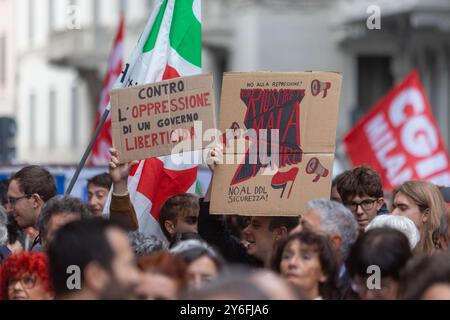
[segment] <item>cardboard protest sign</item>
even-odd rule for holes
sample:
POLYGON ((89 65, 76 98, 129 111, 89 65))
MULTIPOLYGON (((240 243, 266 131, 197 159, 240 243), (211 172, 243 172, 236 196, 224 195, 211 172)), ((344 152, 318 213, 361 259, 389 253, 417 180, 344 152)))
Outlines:
POLYGON ((203 142, 202 135, 204 130, 214 128, 214 103, 213 80, 212 74, 184 77, 130 88, 111 90, 111 112, 113 145, 119 151, 121 163, 155 157, 169 155, 175 145, 183 141, 189 142, 183 151, 189 151, 200 150, 206 146, 208 142, 203 142))
POLYGON ((422 179, 427 180, 439 185, 450 186, 450 161, 427 99, 417 72, 413 70, 404 81, 394 88, 374 106, 370 112, 345 136, 344 143, 349 157, 353 165, 368 165, 380 173, 384 189, 389 191, 406 181, 422 179))
POLYGON ((338 73, 322 72, 281 73, 260 72, 256 73, 225 73, 223 80, 220 121, 220 130, 224 133, 222 139, 224 143, 224 163, 215 167, 211 198, 211 212, 215 214, 231 214, 269 216, 298 216, 302 211, 307 201, 317 198, 329 198, 334 157, 337 119, 342 76, 338 73))

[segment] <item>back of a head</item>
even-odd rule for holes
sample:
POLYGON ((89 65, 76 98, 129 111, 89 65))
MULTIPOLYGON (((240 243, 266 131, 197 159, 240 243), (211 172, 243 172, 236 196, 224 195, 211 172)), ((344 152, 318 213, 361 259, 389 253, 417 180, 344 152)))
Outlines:
POLYGON ((395 229, 403 233, 407 237, 410 244, 411 250, 413 250, 420 239, 420 235, 419 231, 416 226, 412 220, 406 217, 397 215, 388 214, 384 215, 380 215, 374 218, 367 226, 365 230, 366 232, 373 229, 383 227, 387 227, 395 229))
POLYGON ((365 279, 368 275, 367 271, 369 266, 375 265, 379 267, 382 277, 391 277, 398 281, 401 270, 412 256, 412 253, 408 239, 403 233, 395 229, 384 227, 372 229, 360 235, 358 239, 351 249, 346 263, 349 274, 353 277, 359 276, 365 279))
POLYGON ((165 243, 156 237, 152 235, 150 236, 146 236, 138 231, 128 233, 128 238, 133 249, 135 254, 137 257, 150 254, 154 252, 167 249, 165 243))
POLYGON ((186 272, 187 266, 185 262, 182 258, 172 254, 167 251, 159 251, 151 254, 139 257, 138 262, 138 266, 142 271, 165 275, 177 281, 180 287, 184 287, 187 281, 186 276, 186 272))
POLYGON ((400 283, 400 299, 415 300, 421 299, 427 290, 432 286, 436 284, 450 284, 450 252, 436 252, 430 255, 422 255, 416 256, 408 262, 401 274, 400 283))
POLYGON ((68 275, 67 273, 69 266, 76 266, 80 268, 81 272, 81 277, 83 280, 83 272, 85 268, 89 263, 94 261, 98 263, 107 270, 111 270, 114 253, 107 237, 107 229, 116 227, 108 221, 101 218, 93 218, 91 219, 74 221, 67 224, 56 232, 54 240, 49 245, 48 252, 51 276, 56 296, 60 296, 71 293, 66 284, 68 275))
POLYGON ((8 181, 6 180, 0 180, 0 205, 6 206, 7 202, 8 202, 7 199, 8 185, 8 181))
POLYGON ((344 202, 348 201, 350 199, 355 196, 368 196, 376 198, 384 197, 383 196, 382 184, 380 175, 374 170, 372 168, 365 166, 361 166, 345 172, 339 176, 336 180, 336 186, 339 194, 344 202))
POLYGON ((23 168, 10 177, 10 181, 15 180, 18 182, 20 187, 24 194, 29 195, 38 194, 45 203, 47 201, 57 194, 57 190, 54 178, 53 177, 48 170, 41 166, 31 165, 23 168))
POLYGON ((223 275, 214 281, 207 284, 200 289, 187 291, 181 298, 183 300, 258 300, 268 300, 270 299, 269 295, 254 282, 250 278, 252 271, 248 268, 241 266, 230 266, 224 271, 223 275))
POLYGON ((177 234, 175 241, 173 244, 174 245, 175 245, 179 242, 189 240, 195 240, 204 241, 201 236, 197 233, 193 232, 182 232, 177 234))
POLYGON ((166 230, 165 226, 165 222, 169 220, 176 224, 178 215, 184 216, 190 213, 194 212, 198 214, 200 209, 198 196, 188 193, 182 193, 171 197, 167 199, 160 209, 158 217, 160 226, 164 234, 169 241, 171 241, 171 234, 166 230))
POLYGON ((41 237, 45 237, 47 233, 48 229, 48 224, 51 217, 61 214, 77 215, 81 220, 87 219, 92 217, 92 214, 87 206, 81 199, 69 196, 55 196, 45 203, 39 216, 38 221, 38 226, 41 237))
POLYGON ((300 300, 305 299, 304 297, 298 288, 288 282, 278 274, 273 271, 266 269, 256 269, 249 274, 248 279, 267 295, 272 300, 300 300))
POLYGON ((201 240, 197 239, 190 239, 182 241, 181 241, 177 243, 171 248, 170 247, 170 252, 174 254, 179 254, 192 249, 201 248, 208 250, 212 250, 212 248, 205 242, 201 240))
POLYGON ((359 231, 358 232, 359 226, 354 216, 349 209, 344 206, 343 204, 325 199, 316 199, 308 202, 306 206, 306 211, 314 209, 320 216, 320 224, 322 231, 331 236, 332 235, 337 234, 341 237, 342 241, 340 248, 340 254, 342 259, 345 260, 348 254, 350 248, 357 239, 359 231))
POLYGON ((93 185, 100 187, 107 188, 105 189, 110 189, 112 184, 112 179, 109 173, 101 173, 89 179, 88 180, 88 186, 92 184, 93 185))
POLYGON ((180 242, 170 250, 171 253, 182 258, 187 264, 189 264, 194 261, 203 256, 206 256, 212 260, 219 271, 221 270, 224 264, 223 258, 210 246, 204 242, 196 239, 186 240, 180 242))
POLYGON ((7 217, 8 243, 11 244, 15 244, 18 240, 18 242, 23 249, 26 249, 27 240, 27 236, 25 232, 21 229, 16 220, 15 220, 13 215, 9 214, 8 213, 7 217))
POLYGON ((346 174, 344 173, 348 171, 345 171, 341 173, 332 179, 331 188, 332 186, 332 188, 337 186, 337 182, 340 178, 341 176, 342 178, 343 174, 346 174))
POLYGON ((334 177, 332 181, 331 188, 330 200, 342 203, 342 199, 338 191, 337 187, 337 183, 342 176, 346 174, 347 171, 345 171, 334 177))
POLYGON ((442 214, 440 220, 439 226, 433 231, 433 241, 435 244, 436 248, 444 249, 450 249, 449 242, 450 242, 449 225, 449 220, 447 212, 448 208, 446 208, 445 214, 442 214))

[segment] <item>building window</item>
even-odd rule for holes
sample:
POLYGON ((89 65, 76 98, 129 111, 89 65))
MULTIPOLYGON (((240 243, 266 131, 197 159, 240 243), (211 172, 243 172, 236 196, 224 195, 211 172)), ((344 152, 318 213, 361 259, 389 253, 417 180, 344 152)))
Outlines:
POLYGON ((29 97, 29 146, 30 150, 35 150, 36 142, 36 95, 32 92, 29 97))
POLYGON ((355 122, 362 116, 382 97, 390 90, 393 84, 393 77, 391 73, 391 57, 385 56, 359 56, 357 61, 358 71, 358 108, 354 109, 353 122, 355 122))
POLYGON ((78 89, 75 85, 71 90, 71 107, 70 105, 71 111, 70 110, 71 119, 71 147, 75 148, 79 146, 79 102, 78 89))
POLYGON ((56 144, 56 124, 57 126, 56 119, 56 94, 55 90, 51 89, 49 93, 49 140, 48 138, 49 144, 49 149, 52 150, 55 148, 56 144))
POLYGON ((6 83, 6 38, 4 35, 0 35, 0 85, 4 86, 6 83))

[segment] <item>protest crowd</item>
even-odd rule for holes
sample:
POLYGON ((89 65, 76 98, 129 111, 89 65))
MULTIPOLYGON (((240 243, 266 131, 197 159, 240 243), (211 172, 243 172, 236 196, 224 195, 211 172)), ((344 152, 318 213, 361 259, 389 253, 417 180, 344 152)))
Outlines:
POLYGON ((45 166, 31 165, 23 166, 9 177, 7 189, 0 192, 0 300, 411 300, 450 300, 450 159, 433 123, 432 112, 419 81, 419 73, 413 70, 404 82, 383 98, 343 141, 353 167, 333 177, 336 131, 342 76, 336 72, 225 72, 221 86, 220 125, 216 128, 213 76, 202 74, 202 51, 200 1, 158 1, 127 63, 122 65, 124 20, 122 16, 111 55, 96 124, 97 144, 92 151, 93 159, 108 160, 109 171, 88 179, 88 202, 69 194, 58 196, 55 178, 45 166), (208 165, 213 177, 206 192, 196 192, 198 163, 171 163, 160 158, 199 152, 207 155, 200 163, 208 165), (202 140, 195 150, 174 151, 174 143, 200 136, 193 123, 199 119, 205 131, 222 129, 220 137, 209 147, 202 140), (252 147, 239 152, 228 152, 227 147, 238 140, 252 147), (279 156, 277 167, 268 164, 267 145, 279 156), (252 164, 250 159, 262 149, 267 153, 252 164), (244 155, 229 166, 223 158, 244 155))
MULTIPOLYGON (((203 198, 187 193, 176 194, 165 201, 159 211, 159 224, 165 238, 139 233, 138 219, 128 191, 128 177, 135 162, 119 164, 117 149, 110 149, 110 172, 91 178, 88 183, 89 203, 70 196, 57 196, 54 178, 43 166, 26 166, 10 177, 7 193, 2 195, 0 223, 0 295, 3 300, 34 299, 285 299, 450 299, 450 263, 449 240, 450 201, 448 189, 423 181, 406 181, 389 195, 383 192, 380 175, 368 166, 355 167, 335 177, 330 192, 331 199, 313 199, 295 216, 223 216, 210 214, 208 194, 203 198), (104 209, 110 187, 112 191, 108 213, 104 209)), ((213 171, 222 156, 220 147, 210 150, 210 167, 213 171)))

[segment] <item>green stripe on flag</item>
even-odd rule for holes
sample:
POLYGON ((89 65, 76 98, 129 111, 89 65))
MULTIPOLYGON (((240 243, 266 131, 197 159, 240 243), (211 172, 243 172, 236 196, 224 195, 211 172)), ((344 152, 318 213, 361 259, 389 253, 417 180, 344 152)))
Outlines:
POLYGON ((199 181, 197 179, 196 184, 196 188, 195 193, 200 196, 202 196, 201 185, 199 181))
POLYGON ((156 42, 159 32, 164 15, 165 10, 167 6, 168 0, 165 0, 162 4, 159 11, 151 30, 151 31, 144 46, 143 50, 144 54, 146 52, 152 51, 155 46, 156 42))
POLYGON ((184 0, 182 1, 176 1, 174 11, 174 15, 172 21, 172 25, 170 35, 170 39, 171 47, 180 55, 189 62, 197 67, 201 67, 201 25, 195 17, 192 9, 194 0, 184 0))

